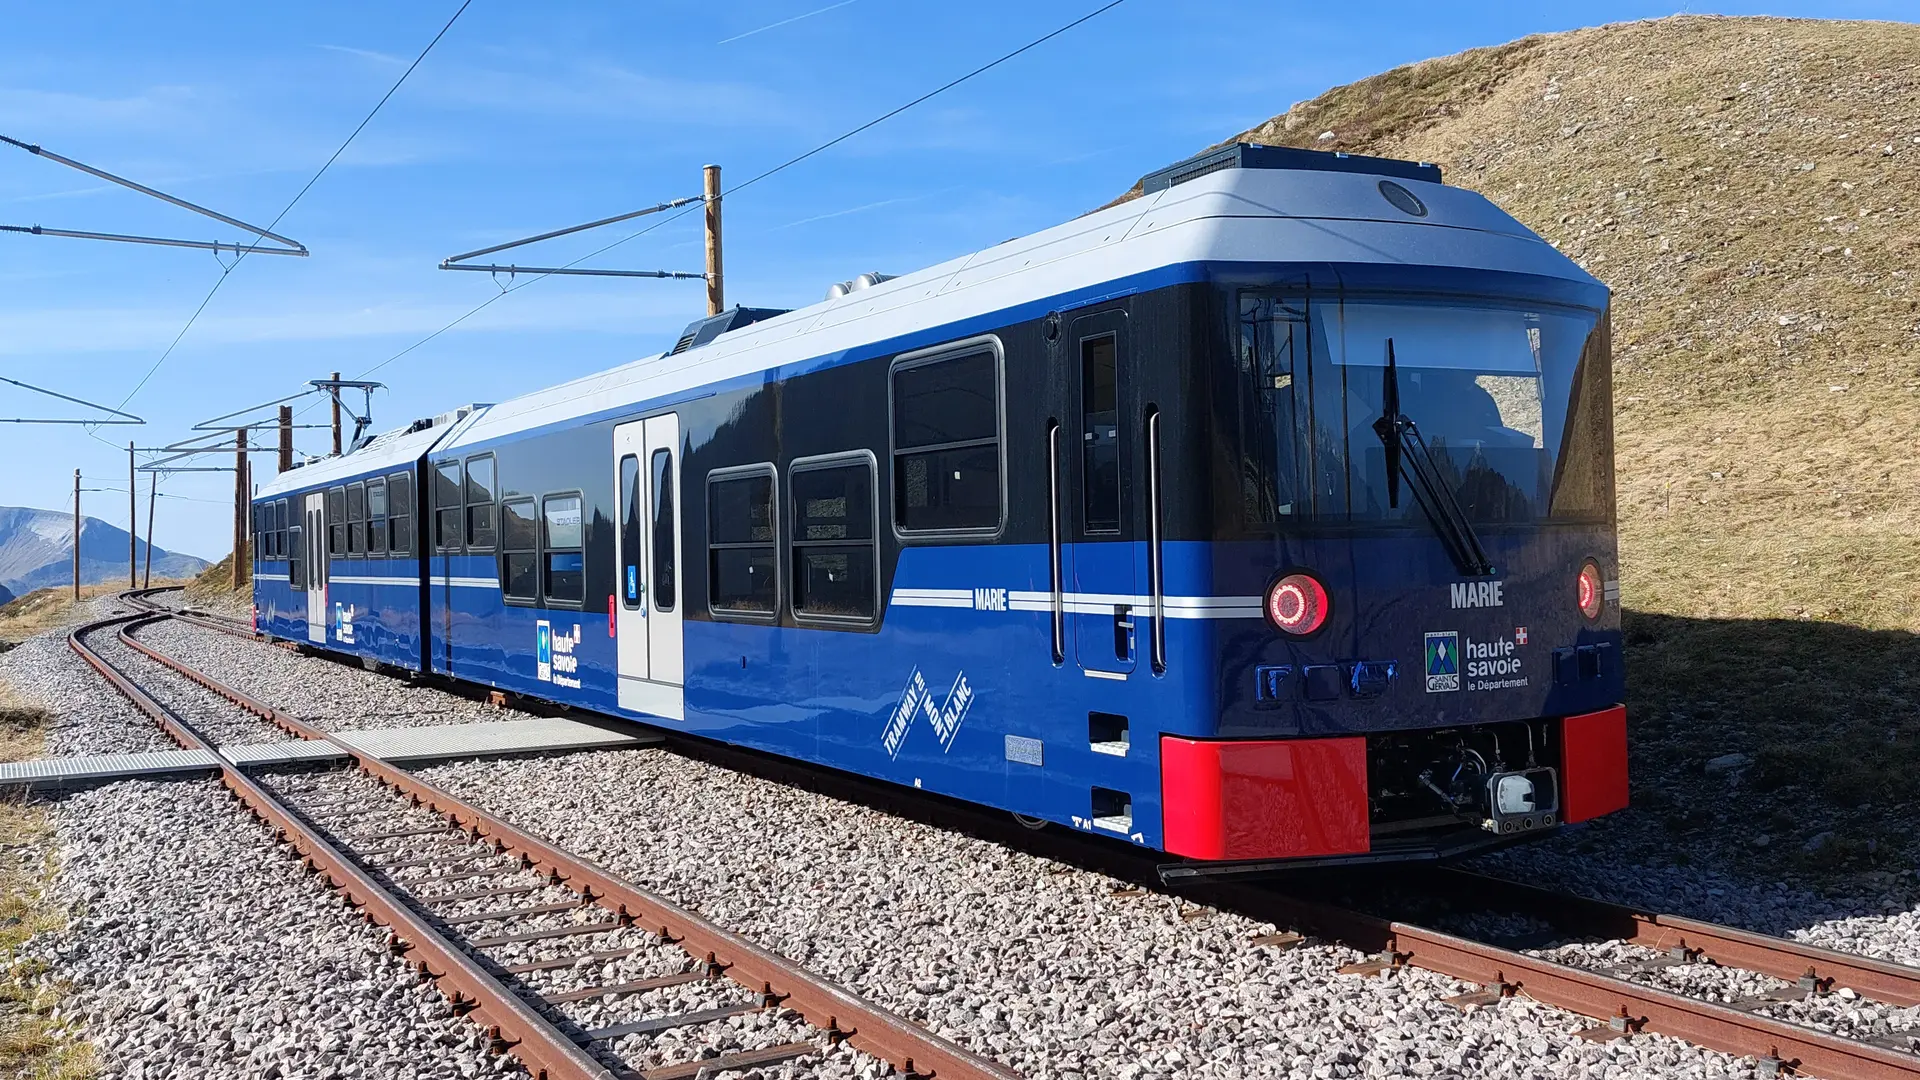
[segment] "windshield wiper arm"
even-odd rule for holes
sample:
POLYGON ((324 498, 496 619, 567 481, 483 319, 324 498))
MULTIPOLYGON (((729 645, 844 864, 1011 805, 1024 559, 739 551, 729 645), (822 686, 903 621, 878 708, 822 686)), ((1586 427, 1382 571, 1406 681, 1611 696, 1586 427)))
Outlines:
POLYGON ((1431 453, 1413 420, 1400 411, 1398 376, 1393 341, 1389 337, 1383 383, 1383 411, 1372 427, 1385 448, 1389 502, 1391 507, 1398 508, 1400 475, 1404 472, 1421 507, 1461 571, 1470 576, 1491 576, 1495 569, 1456 496, 1442 478, 1431 453))

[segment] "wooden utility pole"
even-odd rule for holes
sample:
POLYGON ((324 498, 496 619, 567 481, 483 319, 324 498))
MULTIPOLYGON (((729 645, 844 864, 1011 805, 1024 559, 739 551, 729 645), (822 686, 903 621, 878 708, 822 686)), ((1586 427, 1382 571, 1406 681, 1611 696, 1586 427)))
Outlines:
POLYGON ((279 436, 278 447, 277 472, 282 474, 292 469, 292 410, 290 405, 280 405, 278 412, 278 432, 279 436))
POLYGON ((128 445, 129 465, 129 589, 137 588, 137 541, 138 529, 136 475, 134 455, 134 444, 131 440, 128 445))
POLYGON ((154 511, 157 495, 158 470, 150 474, 150 492, 147 534, 147 543, 142 588, 150 587, 153 543, 154 511))
POLYGON ((81 512, 81 472, 77 468, 74 472, 73 515, 73 548, 72 571, 73 581, 72 598, 76 605, 80 601, 81 573, 80 540, 82 519, 81 512))
POLYGON ((342 422, 340 402, 340 388, 337 384, 341 378, 341 374, 336 371, 331 376, 335 385, 330 388, 332 432, 332 454, 339 457, 342 453, 342 422))
POLYGON ((706 165, 704 169, 705 193, 705 237, 708 316, 720 315, 724 310, 724 295, 722 261, 721 216, 721 171, 718 165, 706 165))
POLYGON ((236 430, 236 452, 235 469, 236 477, 231 585, 237 591, 247 580, 244 568, 246 562, 249 506, 247 476, 247 429, 242 427, 236 430))

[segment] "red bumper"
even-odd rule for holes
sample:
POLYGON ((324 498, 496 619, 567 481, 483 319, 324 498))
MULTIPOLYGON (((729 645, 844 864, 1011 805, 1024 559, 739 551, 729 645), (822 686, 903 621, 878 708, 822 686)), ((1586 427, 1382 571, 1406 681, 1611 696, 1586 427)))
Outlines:
POLYGON ((1223 860, 1280 858, 1367 853, 1370 845, 1365 738, 1270 741, 1202 741, 1164 735, 1161 748, 1164 841, 1167 852, 1196 859, 1223 860))
POLYGON ((1569 823, 1584 821, 1625 808, 1628 804, 1628 765, 1625 707, 1617 706, 1611 709, 1566 718, 1561 725, 1561 763, 1564 794, 1562 819, 1569 823))
MULTIPOLYGON (((1161 749, 1164 846, 1168 853, 1203 860, 1283 859, 1365 854, 1371 850, 1366 741, 1365 737, 1256 741, 1210 741, 1163 735, 1161 749)), ((1615 708, 1566 718, 1561 725, 1562 821, 1579 823, 1626 807, 1628 800, 1625 707, 1615 708)))

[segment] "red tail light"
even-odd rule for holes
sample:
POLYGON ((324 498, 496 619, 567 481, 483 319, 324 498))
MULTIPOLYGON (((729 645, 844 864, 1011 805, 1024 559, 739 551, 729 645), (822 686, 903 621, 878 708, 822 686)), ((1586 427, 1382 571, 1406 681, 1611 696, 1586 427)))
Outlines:
POLYGON ((1589 620, 1597 619, 1601 613, 1603 593, 1603 584, 1600 571, 1596 563, 1590 560, 1582 566, 1577 579, 1577 603, 1582 614, 1589 620))
POLYGON ((1328 611, 1328 597, 1324 586, 1310 573, 1291 573, 1277 580, 1268 589, 1265 600, 1265 613, 1275 629, 1292 636, 1312 635, 1324 625, 1328 611))

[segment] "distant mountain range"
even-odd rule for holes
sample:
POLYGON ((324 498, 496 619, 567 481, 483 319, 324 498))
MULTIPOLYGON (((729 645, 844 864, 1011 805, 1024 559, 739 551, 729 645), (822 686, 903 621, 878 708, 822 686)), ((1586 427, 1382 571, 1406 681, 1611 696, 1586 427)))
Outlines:
MULTIPOLYGON (((13 507, 0 507, 0 603, 38 588, 72 583, 73 523, 70 513, 13 507)), ((81 579, 86 584, 123 579, 127 570, 128 532, 96 518, 85 517, 80 535, 81 579)), ((194 575, 210 564, 197 557, 153 548, 152 576, 175 578, 194 575)), ((135 555, 144 568, 148 545, 138 540, 135 555)))

